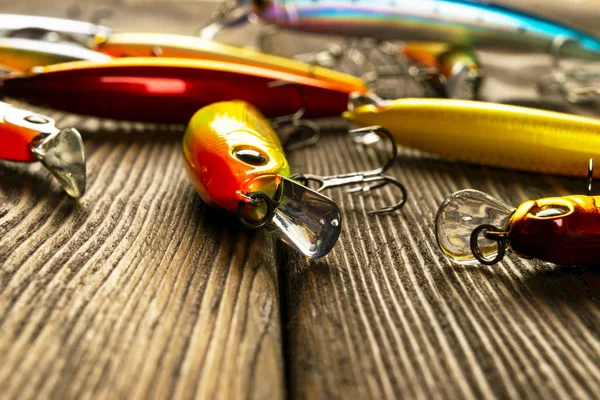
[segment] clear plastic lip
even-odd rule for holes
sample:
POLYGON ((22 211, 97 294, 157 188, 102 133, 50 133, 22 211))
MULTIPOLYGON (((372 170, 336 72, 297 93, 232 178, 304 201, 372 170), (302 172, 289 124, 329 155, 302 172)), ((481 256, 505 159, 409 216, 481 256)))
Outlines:
POLYGON ((32 141, 31 145, 31 149, 35 156, 55 177, 59 182, 62 188, 71 196, 75 198, 80 198, 85 193, 86 187, 86 167, 83 143, 79 132, 73 128, 58 130, 50 134, 41 134, 32 141))
MULTIPOLYGON (((470 242, 471 233, 478 227, 485 224, 492 225, 502 230, 515 209, 515 208, 480 191, 467 189, 455 193, 445 200, 440 206, 437 213, 435 222, 436 240, 442 251, 455 263, 467 265, 478 264, 477 260, 471 251, 470 242)), ((481 235, 479 239, 479 247, 485 256, 492 258, 496 255, 498 250, 496 242, 485 238, 481 235)))
POLYGON ((281 177, 281 193, 276 210, 272 219, 265 228, 278 238, 307 257, 314 258, 320 258, 329 253, 337 241, 341 230, 341 214, 337 204, 330 199, 323 195, 287 178, 281 177))

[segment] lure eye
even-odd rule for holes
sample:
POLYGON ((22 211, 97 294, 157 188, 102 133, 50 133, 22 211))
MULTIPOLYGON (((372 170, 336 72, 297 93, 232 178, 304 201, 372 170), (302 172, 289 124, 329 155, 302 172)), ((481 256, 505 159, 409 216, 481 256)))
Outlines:
POLYGON ((234 150, 233 154, 235 158, 247 164, 254 166, 262 166, 267 164, 268 160, 263 154, 256 150, 252 149, 245 148, 243 149, 234 150))
POLYGON ((46 118, 39 115, 32 114, 27 116, 23 119, 27 122, 40 125, 49 123, 49 120, 46 118))
POLYGON ((552 205, 550 206, 546 206, 538 208, 534 210, 531 210, 531 214, 538 218, 546 218, 559 216, 567 214, 571 211, 568 207, 560 205, 552 205))

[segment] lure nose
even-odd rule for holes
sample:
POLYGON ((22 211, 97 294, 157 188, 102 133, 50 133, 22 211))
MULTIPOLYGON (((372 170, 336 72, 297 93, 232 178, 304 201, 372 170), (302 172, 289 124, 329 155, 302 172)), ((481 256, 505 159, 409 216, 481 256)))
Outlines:
MULTIPOLYGON (((472 254, 470 242, 473 231, 484 225, 491 225, 502 229, 515 209, 515 208, 480 191, 468 189, 457 192, 452 195, 441 204, 437 213, 435 223, 437 243, 444 253, 455 262, 461 264, 476 264, 480 262, 472 254)), ((494 258, 498 251, 498 243, 479 234, 478 241, 478 246, 483 256, 487 258, 494 258)))
MULTIPOLYGON (((313 190, 294 181, 278 175, 276 180, 277 184, 274 195, 270 196, 261 191, 253 191, 245 194, 238 208, 238 217, 243 224, 252 229, 265 228, 276 237, 306 256, 312 258, 321 258, 331 251, 337 240, 341 231, 341 213, 336 203, 327 197, 313 190)), ((265 187, 264 182, 260 182, 261 186, 265 187)))
POLYGON ((256 228, 264 226, 261 222, 272 217, 277 200, 281 177, 274 174, 269 174, 265 175, 259 175, 247 181, 245 186, 237 193, 242 205, 245 203, 249 206, 242 207, 238 205, 238 215, 243 223, 250 228, 256 228))

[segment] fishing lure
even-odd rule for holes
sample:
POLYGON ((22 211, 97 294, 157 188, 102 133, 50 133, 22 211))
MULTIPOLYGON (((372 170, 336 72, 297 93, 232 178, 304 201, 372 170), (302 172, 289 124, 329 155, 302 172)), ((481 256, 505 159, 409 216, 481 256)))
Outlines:
POLYGON ((346 74, 294 60, 267 54, 247 48, 232 46, 210 40, 184 35, 148 33, 114 33, 107 37, 98 39, 94 49, 114 57, 146 57, 157 56, 175 58, 187 58, 205 60, 222 61, 263 68, 298 75, 332 83, 342 88, 349 88, 364 87, 363 83, 359 78, 346 74))
POLYGON ((0 38, 0 61, 2 65, 15 71, 25 72, 36 66, 44 66, 67 62, 88 60, 98 62, 106 62, 112 58, 108 55, 90 50, 80 46, 66 43, 56 43, 36 40, 17 38, 0 38))
MULTIPOLYGON (((350 109, 343 114, 345 118, 361 126, 378 124, 389 130, 398 144, 459 161, 497 167, 561 175, 580 176, 585 175, 584 165, 588 159, 600 157, 600 120, 596 119, 529 108, 493 103, 446 99, 402 99, 386 102, 373 95, 352 95, 350 99, 350 109)), ((355 137, 359 142, 363 138, 355 137)))
POLYGON ((0 36, 5 37, 35 39, 41 39, 55 41, 64 41, 78 43, 87 47, 91 45, 95 36, 105 37, 110 35, 112 30, 108 27, 91 23, 74 20, 58 18, 23 15, 13 14, 0 14, 0 36))
POLYGON ((424 64, 439 71, 446 81, 445 87, 446 97, 458 99, 471 100, 477 97, 478 90, 481 84, 484 74, 477 58, 473 51, 466 49, 450 46, 444 43, 434 43, 408 42, 402 48, 402 54, 411 60, 424 64))
POLYGON ((104 63, 82 61, 35 68, 27 75, 12 74, 4 77, 1 93, 36 104, 40 104, 64 111, 116 119, 166 123, 186 123, 198 109, 213 102, 236 99, 244 100, 253 104, 269 117, 278 117, 293 114, 305 105, 304 113, 308 117, 319 117, 337 115, 347 108, 348 95, 354 86, 359 91, 366 90, 360 83, 341 87, 328 81, 257 67, 226 62, 154 57, 156 58, 131 58, 113 59, 104 63))
POLYGON ((0 14, 0 34, 10 37, 61 40, 71 43, 56 43, 23 39, 5 39, 0 42, 0 55, 3 65, 17 71, 25 71, 35 66, 43 66, 78 60, 88 60, 105 63, 110 57, 151 57, 186 58, 203 60, 222 61, 273 70, 328 82, 348 92, 354 90, 364 90, 364 83, 357 77, 290 59, 270 55, 247 48, 231 46, 210 40, 190 36, 170 34, 113 32, 110 28, 85 22, 52 18, 0 14), (90 48, 88 49, 72 46, 73 42, 90 48))
MULTIPOLYGON (((356 37, 368 37, 380 40, 392 40, 442 42, 472 48, 506 49, 516 51, 550 53, 557 39, 566 44, 560 49, 564 56, 600 60, 600 40, 583 30, 554 21, 486 2, 475 2, 464 0, 377 0, 348 0, 344 1, 322 0, 238 0, 240 7, 250 7, 257 16, 266 22, 280 27, 309 32, 356 37)), ((228 26, 221 21, 215 21, 221 25, 228 26)))
POLYGON ((491 265, 501 261, 507 249, 524 258, 534 258, 562 265, 581 265, 600 264, 600 196, 578 195, 546 198, 527 201, 515 208, 482 192, 474 190, 463 190, 454 194, 442 203, 436 217, 436 236, 438 244, 444 253, 455 262, 462 264, 474 264, 478 262, 487 265, 491 265))
POLYGON ((84 44, 91 49, 86 49, 81 46, 76 46, 71 42, 80 43, 76 40, 70 40, 71 43, 58 43, 18 38, 0 39, 0 59, 3 65, 17 71, 26 71, 35 66, 43 66, 78 60, 87 60, 106 63, 112 57, 151 57, 158 56, 172 58, 185 58, 228 62, 265 68, 329 82, 347 90, 365 87, 359 78, 346 74, 293 60, 266 54, 247 48, 232 46, 201 38, 183 35, 152 33, 115 33, 103 26, 69 20, 65 20, 66 28, 61 30, 59 24, 52 18, 25 17, 21 25, 9 26, 0 13, 0 33, 3 27, 10 28, 7 34, 17 36, 30 29, 41 33, 29 35, 39 39, 44 38, 43 33, 48 36, 54 28, 59 38, 67 33, 89 33, 84 44))
POLYGON ((55 123, 51 118, 16 107, 0 101, 0 159, 12 161, 27 162, 40 161, 57 179, 64 190, 72 197, 79 198, 84 194, 86 186, 86 170, 83 143, 79 132, 73 128, 60 130, 55 127, 55 123))
POLYGON ((402 191, 403 197, 396 205, 374 211, 378 213, 393 211, 401 208, 406 199, 406 191, 400 183, 382 173, 394 162, 395 148, 385 166, 375 170, 329 177, 320 177, 312 175, 292 175, 279 139, 267 120, 251 105, 242 101, 230 101, 211 104, 199 110, 191 119, 183 139, 183 155, 189 178, 204 202, 221 207, 236 214, 242 223, 252 229, 264 228, 306 256, 316 258, 326 255, 334 245, 341 231, 341 213, 335 202, 318 192, 336 186, 367 184, 362 189, 379 187, 391 183, 402 191), (315 191, 299 183, 318 182, 321 186, 315 191))

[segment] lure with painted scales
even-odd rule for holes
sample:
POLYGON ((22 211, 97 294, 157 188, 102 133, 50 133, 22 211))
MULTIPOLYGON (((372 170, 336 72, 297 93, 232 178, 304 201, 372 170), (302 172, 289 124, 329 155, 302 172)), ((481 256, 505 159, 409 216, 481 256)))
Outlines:
POLYGON ((550 53, 557 39, 563 40, 565 44, 561 50, 562 55, 596 60, 600 59, 600 39, 578 28, 516 10, 492 4, 457 0, 291 0, 239 0, 240 7, 251 7, 255 14, 267 23, 286 28, 309 32, 352 37, 366 37, 383 40, 442 42, 464 47, 501 49, 520 51, 550 53))
POLYGON ((375 170, 328 177, 319 177, 311 175, 292 175, 279 139, 268 122, 254 106, 242 101, 226 101, 212 104, 201 109, 192 117, 183 139, 183 155, 187 171, 191 181, 204 202, 221 207, 238 215, 239 220, 246 226, 253 229, 264 228, 306 256, 316 258, 326 255, 337 241, 341 228, 341 216, 338 205, 318 192, 333 187, 351 185, 366 190, 391 184, 402 191, 402 198, 396 205, 373 211, 377 213, 393 211, 402 207, 406 199, 406 191, 400 183, 383 173, 394 161, 396 148, 385 166, 375 170), (315 191, 298 182, 316 182, 322 185, 315 191))
POLYGON ((79 133, 74 127, 61 130, 55 127, 55 123, 51 118, 16 107, 0 101, 0 159, 9 161, 26 162, 40 161, 57 179, 65 191, 71 196, 77 198, 84 194, 86 186, 86 171, 83 144, 79 133))
POLYGON ((386 102, 373 96, 353 95, 350 101, 350 110, 344 113, 344 117, 360 126, 380 125, 391 131, 398 144, 459 161, 497 167, 562 175, 579 176, 585 175, 585 164, 591 158, 600 158, 600 120, 596 119, 530 108, 493 103, 446 99, 402 99, 386 102))
POLYGON ((305 117, 320 117, 337 115, 346 109, 348 94, 353 90, 366 91, 360 82, 343 86, 324 80, 263 68, 226 62, 154 57, 113 59, 107 62, 76 62, 38 68, 26 75, 12 74, 3 79, 2 94, 65 111, 107 118, 162 123, 186 123, 198 109, 213 102, 237 99, 248 101, 269 117, 277 117, 294 114, 305 105, 305 117), (289 85, 271 87, 273 82, 285 82, 289 85))

